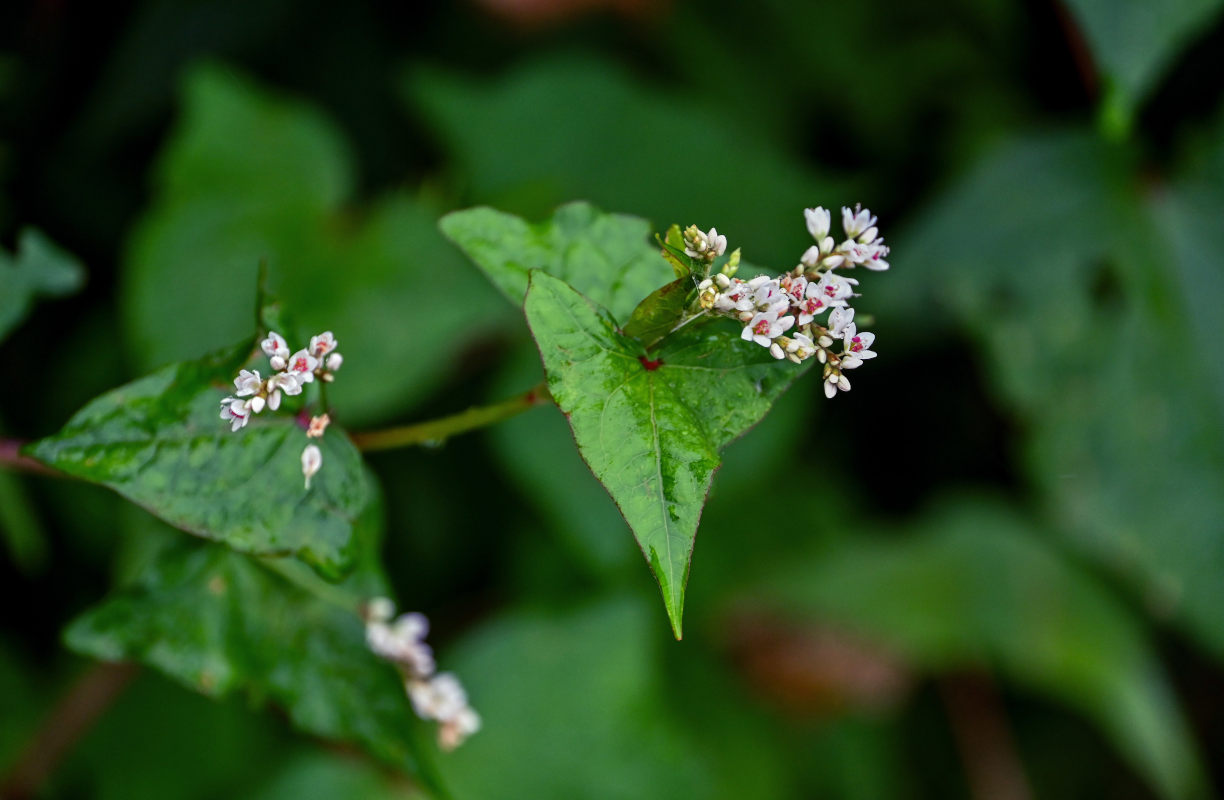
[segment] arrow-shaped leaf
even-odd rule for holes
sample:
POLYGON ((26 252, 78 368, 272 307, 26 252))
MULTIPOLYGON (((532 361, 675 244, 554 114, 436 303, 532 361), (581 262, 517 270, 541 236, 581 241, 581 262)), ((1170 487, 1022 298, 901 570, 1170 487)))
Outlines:
POLYGON ((800 370, 787 362, 777 363, 761 348, 741 342, 733 325, 705 325, 687 328, 668 338, 648 359, 640 342, 620 334, 614 318, 561 280, 540 271, 532 271, 524 309, 542 357, 553 397, 568 418, 581 454, 621 509, 658 581, 674 634, 680 638, 685 587, 696 531, 713 475, 720 464, 719 450, 758 421, 800 370))

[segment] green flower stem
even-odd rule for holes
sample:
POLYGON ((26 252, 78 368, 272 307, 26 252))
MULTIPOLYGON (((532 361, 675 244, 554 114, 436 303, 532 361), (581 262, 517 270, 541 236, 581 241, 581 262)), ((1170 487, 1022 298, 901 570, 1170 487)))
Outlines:
POLYGON ((490 406, 476 407, 460 413, 430 421, 376 431, 353 434, 351 438, 358 449, 365 452, 411 446, 439 444, 452 436, 494 424, 552 400, 545 381, 518 396, 490 406))

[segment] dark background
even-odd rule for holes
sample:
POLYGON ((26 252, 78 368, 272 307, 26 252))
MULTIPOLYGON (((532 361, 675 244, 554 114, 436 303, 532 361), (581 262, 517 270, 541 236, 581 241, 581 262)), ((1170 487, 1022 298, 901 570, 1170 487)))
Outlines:
MULTIPOLYGON (((559 415, 547 408, 437 448, 372 456, 387 502, 387 567, 403 604, 430 614, 441 659, 466 678, 487 728, 442 766, 461 797, 1211 797, 1222 776, 1224 603, 1224 379, 1219 352, 1224 244, 1223 32, 1216 3, 1125 4, 1078 2, 649 3, 642 0, 394 4, 254 2, 9 3, 0 14, 0 237, 10 250, 21 226, 35 225, 88 267, 84 291, 40 306, 1 346, 0 433, 26 439, 50 434, 92 396, 161 365, 247 336, 255 264, 263 257, 309 321, 334 328, 347 358, 336 407, 353 430, 447 414, 530 387, 540 372, 523 321, 432 227, 445 210, 486 203, 536 220, 575 198, 667 224, 717 226, 752 263, 786 270, 806 245, 801 208, 863 203, 879 214, 894 269, 864 279, 860 312, 874 315, 880 357, 854 375, 854 391, 826 404, 808 375, 757 430, 729 450, 697 538, 683 643, 671 642, 658 596, 626 526, 575 455, 559 415), (295 288, 295 274, 335 276, 295 288), (439 301, 467 310, 437 317, 439 301)), ((278 714, 200 698, 146 670, 63 760, 45 788, 47 797, 406 796, 400 779, 292 733, 278 714)), ((0 765, 13 762, 45 713, 87 664, 62 650, 59 629, 106 594, 130 509, 104 490, 0 473, 9 555, 0 561, 0 765)))

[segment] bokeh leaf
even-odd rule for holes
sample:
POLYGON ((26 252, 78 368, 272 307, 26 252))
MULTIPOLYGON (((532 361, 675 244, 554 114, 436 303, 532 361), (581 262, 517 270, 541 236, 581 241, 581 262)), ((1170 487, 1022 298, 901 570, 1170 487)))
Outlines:
MULTIPOLYGON (((738 770, 745 770, 746 753, 729 746, 726 752, 711 754, 721 743, 704 739, 674 711, 658 667, 660 641, 644 603, 622 597, 556 614, 519 611, 488 622, 456 646, 452 659, 485 723, 481 732, 439 764, 457 798, 590 798, 594 800, 696 797, 718 800, 744 796, 738 770), (531 736, 523 735, 523 724, 530 725, 531 736)), ((772 784, 775 775, 766 770, 754 787, 757 798, 782 796, 772 784)))
POLYGON ((1224 7, 1220 0, 1174 0, 1156 3, 1139 0, 1068 0, 1068 5, 1081 25, 1106 81, 1104 120, 1111 132, 1120 133, 1128 129, 1137 106, 1153 88, 1184 47, 1207 28, 1224 7))
POLYGON ((1224 499, 1224 410, 1218 399, 1222 383, 1212 346, 1222 333, 1221 241, 1208 211, 1224 201, 1218 186, 1178 183, 1147 196, 1133 176, 1130 154, 1100 144, 1089 136, 1070 132, 1018 140, 997 148, 917 222, 908 250, 911 268, 885 289, 934 302, 963 322, 981 345, 999 398, 1027 430, 1023 463, 1062 532, 1131 581, 1155 615, 1176 619, 1218 655, 1224 654, 1224 626, 1217 611, 1224 602, 1224 542, 1219 535, 1224 499))
POLYGON ((541 354, 553 398, 569 419, 580 453, 621 509, 658 581, 674 634, 681 637, 684 593, 697 526, 714 473, 720 463, 719 450, 759 420, 799 371, 787 362, 777 363, 762 349, 743 343, 729 326, 696 326, 671 336, 647 360, 641 343, 619 334, 615 319, 560 279, 533 270, 524 309, 541 354))
POLYGON ((1203 773, 1195 744, 1152 646, 1131 614, 1092 577, 1072 566, 1042 542, 1042 533, 1001 505, 969 499, 935 510, 907 540, 862 538, 814 561, 799 559, 750 592, 754 602, 771 602, 778 613, 799 620, 819 619, 887 645, 917 665, 936 671, 968 667, 997 669, 1007 679, 1049 695, 1091 718, 1165 798, 1202 797, 1203 773))
POLYGON ((267 261, 268 284, 310 333, 333 330, 346 357, 344 377, 333 386, 332 399, 350 424, 388 415, 421 398, 451 368, 464 348, 505 321, 493 292, 468 272, 436 231, 436 213, 403 190, 388 194, 361 211, 349 207, 354 172, 344 141, 331 122, 309 106, 280 97, 217 67, 200 67, 190 73, 184 84, 182 116, 159 160, 153 204, 134 231, 124 265, 123 310, 128 340, 138 363, 147 369, 234 341, 246 333, 258 264, 267 261), (462 302, 433 302, 438 297, 463 298, 462 302))
MULTIPOLYGON (((734 123, 735 112, 683 96, 661 92, 643 85, 620 66, 598 57, 551 56, 526 63, 495 80, 470 79, 454 72, 416 68, 404 83, 410 100, 434 130, 473 199, 534 216, 577 197, 607 208, 631 209, 649 219, 717 227, 736 245, 747 242, 754 259, 771 263, 793 259, 804 248, 801 209, 819 202, 818 197, 853 197, 847 182, 799 164, 758 126, 734 123), (507 141, 516 142, 511 158, 506 149, 507 141)), ((623 312, 593 295, 589 295, 623 319, 623 312)))
POLYGON ((70 255, 58 247, 39 231, 28 228, 21 231, 15 256, 0 250, 0 341, 25 318, 35 299, 40 296, 55 297, 73 293, 83 285, 85 275, 81 264, 70 255))
POLYGON ((295 554, 325 574, 337 576, 351 567, 353 523, 371 501, 372 491, 358 452, 338 429, 319 440, 325 468, 314 478, 308 491, 303 484, 300 456, 308 440, 292 416, 265 413, 236 433, 218 417, 218 400, 232 388, 232 379, 252 355, 252 345, 244 344, 198 360, 175 364, 96 398, 75 415, 59 433, 29 445, 29 454, 57 470, 110 488, 177 527, 246 553, 295 554))
POLYGON ((396 670, 368 650, 358 604, 375 594, 386 594, 386 583, 375 560, 382 512, 375 508, 363 518, 359 544, 360 566, 343 585, 325 584, 293 562, 276 559, 259 560, 216 545, 180 537, 147 517, 130 534, 145 539, 140 567, 129 582, 96 607, 74 620, 65 632, 65 641, 72 650, 103 660, 135 660, 150 665, 189 688, 217 699, 239 691, 258 703, 268 702, 285 709, 295 727, 321 737, 358 744, 380 759, 411 774, 436 791, 438 784, 424 754, 423 738, 396 670))

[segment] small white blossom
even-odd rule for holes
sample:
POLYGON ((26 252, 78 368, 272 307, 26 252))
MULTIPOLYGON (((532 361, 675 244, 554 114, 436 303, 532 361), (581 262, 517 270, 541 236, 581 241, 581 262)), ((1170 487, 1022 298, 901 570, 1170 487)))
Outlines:
POLYGON ((854 308, 844 307, 842 308, 836 308, 830 313, 828 330, 831 336, 836 337, 842 336, 845 328, 853 322, 854 308))
POLYGON ((432 674, 435 668, 434 657, 431 648, 423 641, 429 630, 428 619, 419 613, 401 614, 393 623, 372 620, 367 623, 367 643, 373 653, 405 668, 412 677, 423 678, 432 674))
POLYGON ((699 258, 709 262, 724 254, 727 244, 726 237, 717 233, 717 228, 712 228, 707 232, 702 231, 694 225, 684 231, 685 247, 685 253, 692 258, 699 258))
POLYGON ((877 354, 870 349, 875 339, 875 334, 867 331, 858 332, 855 323, 851 322, 845 328, 843 332, 843 341, 844 353, 861 361, 875 358, 877 354))
POLYGON ((802 333, 796 333, 790 340, 786 347, 786 357, 795 363, 800 363, 815 354, 817 348, 811 339, 806 335, 802 333))
POLYGON ((250 411, 255 414, 261 413, 266 404, 265 396, 257 395, 250 398, 247 405, 250 411))
POLYGON ((234 379, 234 384, 236 388, 235 394, 239 397, 244 397, 254 395, 261 391, 262 387, 262 380, 258 371, 249 371, 242 368, 238 377, 234 379))
POLYGON ((325 332, 311 338, 308 350, 311 355, 319 359, 335 350, 338 345, 331 331, 325 331, 325 332))
POLYGON ((445 751, 451 751, 463 743, 471 735, 480 731, 481 725, 481 720, 478 714, 469 706, 465 706, 453 716, 442 723, 439 729, 438 736, 439 746, 445 751))
POLYGON ((265 354, 271 358, 278 358, 282 361, 282 366, 278 367, 274 365, 274 369, 279 369, 283 368, 283 361, 288 358, 290 352, 286 340, 278 333, 270 331, 267 338, 260 343, 261 348, 265 354))
POLYGON ((302 470, 305 480, 305 488, 309 490, 312 477, 317 474, 322 465, 322 456, 321 451, 317 445, 313 444, 308 444, 304 449, 301 455, 301 462, 302 470))
POLYGON ((301 395, 302 387, 295 373, 282 372, 271 376, 266 383, 266 388, 268 392, 268 404, 270 409, 274 411, 280 407, 282 390, 285 394, 292 396, 301 395))
POLYGON ((231 423, 231 430, 235 432, 247 424, 251 415, 245 400, 232 397, 227 397, 221 400, 220 419, 231 423))
POLYGON ((856 204, 854 212, 847 207, 842 207, 842 221, 846 236, 850 239, 854 239, 869 229, 875 227, 877 219, 867 210, 856 204))
POLYGON ((805 209, 804 213, 806 225, 809 232, 815 241, 820 243, 828 236, 831 223, 831 217, 830 212, 822 207, 818 207, 813 209, 805 209))
POLYGON ((318 360, 310 354, 307 350, 303 349, 293 354, 290 358, 287 365, 287 371, 295 376, 300 384, 309 383, 314 380, 314 371, 318 366, 318 360))
POLYGON ((838 390, 845 392, 849 392, 851 387, 847 378, 838 371, 834 371, 825 378, 824 385, 824 392, 827 398, 833 398, 836 394, 838 390))
POLYGON ((775 311, 766 311, 755 314, 741 332, 741 338, 747 341, 753 341, 765 347, 770 347, 772 340, 783 334, 793 326, 795 319, 790 316, 779 317, 775 311))
POLYGON ((334 372, 339 370, 343 363, 343 357, 339 352, 334 352, 329 355, 326 361, 326 367, 329 371, 334 372))

